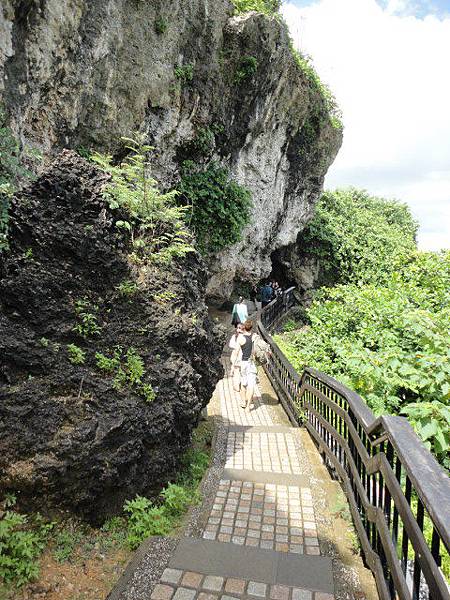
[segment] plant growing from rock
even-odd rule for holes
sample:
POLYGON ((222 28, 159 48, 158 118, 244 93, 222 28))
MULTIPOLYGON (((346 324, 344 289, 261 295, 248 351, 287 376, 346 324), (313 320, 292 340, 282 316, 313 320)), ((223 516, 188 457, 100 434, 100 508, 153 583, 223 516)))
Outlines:
POLYGON ((227 169, 216 163, 210 163, 204 167, 199 167, 191 161, 185 161, 182 166, 182 174, 181 181, 178 187, 181 195, 180 200, 192 208, 189 217, 189 224, 196 236, 197 244, 200 250, 206 254, 218 251, 240 240, 243 228, 250 220, 250 212, 252 204, 251 193, 243 186, 232 180, 227 169))
POLYGON ((235 74, 234 80, 235 84, 239 85, 243 82, 249 80, 257 71, 258 67, 258 63, 257 59, 253 56, 244 56, 240 61, 239 67, 235 74))
POLYGON ((138 284, 134 281, 130 280, 125 280, 119 284, 116 288, 119 294, 124 297, 129 297, 134 296, 138 292, 139 288, 138 284))
POLYGON ((67 347, 68 356, 71 363, 77 365, 84 364, 86 357, 85 352, 80 348, 74 344, 69 344, 67 347))
POLYGON ((168 23, 166 19, 162 16, 158 16, 155 20, 154 24, 155 32, 159 35, 160 35, 164 34, 168 27, 168 23))
POLYGON ((75 311, 78 323, 74 326, 73 330, 85 339, 96 335, 100 334, 101 330, 97 321, 97 317, 94 313, 98 312, 98 306, 92 304, 86 299, 76 301, 75 306, 75 311))
POLYGON ((233 4, 234 4, 236 13, 239 14, 245 13, 251 11, 255 11, 263 13, 271 16, 277 14, 281 6, 281 0, 232 0, 233 4))
POLYGON ((122 348, 118 347, 114 350, 112 358, 106 356, 102 353, 97 352, 95 356, 97 367, 102 370, 114 375, 114 386, 118 389, 123 389, 127 387, 133 389, 149 403, 153 401, 156 397, 155 391, 150 383, 145 383, 143 379, 146 373, 144 362, 142 358, 134 348, 129 348, 124 355, 122 348))
POLYGON ((194 68, 193 64, 188 64, 184 65, 175 67, 174 72, 176 79, 180 81, 182 87, 186 86, 189 83, 193 80, 194 68))
POLYGON ((195 250, 191 244, 191 237, 183 222, 187 208, 176 204, 177 190, 163 194, 158 190, 157 183, 149 174, 149 155, 153 148, 144 143, 143 136, 136 134, 135 138, 123 138, 129 153, 126 159, 118 165, 113 165, 111 156, 94 153, 92 158, 102 169, 111 175, 111 181, 105 188, 104 193, 111 209, 122 209, 127 216, 126 220, 116 220, 116 226, 130 233, 135 259, 150 259, 156 262, 170 263, 173 258, 181 257, 195 250))

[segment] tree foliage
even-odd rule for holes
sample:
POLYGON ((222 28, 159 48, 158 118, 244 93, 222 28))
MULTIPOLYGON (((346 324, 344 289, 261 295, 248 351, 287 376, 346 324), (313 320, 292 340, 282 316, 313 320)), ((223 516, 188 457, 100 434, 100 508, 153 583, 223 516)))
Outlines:
POLYGON ((390 201, 383 201, 352 190, 350 196, 343 193, 327 194, 308 236, 311 251, 337 271, 337 280, 345 282, 331 288, 321 288, 307 311, 307 325, 278 337, 278 342, 292 364, 300 371, 306 366, 314 367, 333 376, 361 395, 376 415, 387 414, 403 414, 407 416, 421 438, 443 464, 450 468, 450 351, 448 341, 450 326, 450 252, 421 252, 414 249, 413 243, 416 227, 406 207, 390 201), (357 199, 352 220, 350 198, 357 199))
POLYGON ((415 254, 416 247, 415 242, 417 226, 406 204, 369 195, 365 190, 351 188, 325 192, 317 205, 315 216, 299 239, 300 252, 314 256, 319 259, 323 280, 334 283, 379 283, 387 280, 398 267, 415 254))

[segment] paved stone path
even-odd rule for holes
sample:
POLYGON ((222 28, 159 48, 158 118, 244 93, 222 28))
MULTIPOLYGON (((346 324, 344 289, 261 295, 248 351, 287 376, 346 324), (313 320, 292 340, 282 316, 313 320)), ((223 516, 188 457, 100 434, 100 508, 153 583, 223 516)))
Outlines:
POLYGON ((235 599, 298 600, 334 600, 331 558, 321 556, 313 499, 308 476, 304 473, 293 429, 286 422, 281 426, 275 422, 271 408, 261 400, 248 412, 242 409, 240 394, 233 391, 227 358, 224 357, 226 376, 218 385, 222 422, 227 427, 225 465, 208 514, 199 536, 182 539, 151 595, 151 600, 231 600, 235 599))

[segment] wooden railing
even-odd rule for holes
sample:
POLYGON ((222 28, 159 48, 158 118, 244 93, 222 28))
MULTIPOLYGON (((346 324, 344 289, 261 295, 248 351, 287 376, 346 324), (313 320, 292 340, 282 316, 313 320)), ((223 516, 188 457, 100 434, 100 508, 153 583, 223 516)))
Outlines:
POLYGON ((366 564, 374 573, 380 598, 388 600, 396 598, 403 600, 450 600, 449 586, 441 568, 441 562, 444 555, 448 558, 450 550, 450 479, 428 450, 423 445, 405 418, 393 416, 384 416, 377 418, 358 395, 331 377, 312 368, 306 368, 300 376, 286 358, 269 333, 295 303, 292 287, 263 310, 258 326, 261 335, 271 346, 271 355, 266 371, 291 421, 306 428, 316 443, 327 464, 339 477, 348 500, 366 564))

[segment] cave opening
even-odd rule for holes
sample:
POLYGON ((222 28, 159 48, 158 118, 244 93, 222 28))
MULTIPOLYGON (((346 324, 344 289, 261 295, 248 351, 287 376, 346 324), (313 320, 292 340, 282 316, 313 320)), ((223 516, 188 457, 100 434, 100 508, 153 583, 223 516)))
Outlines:
POLYGON ((271 252, 271 257, 272 269, 267 279, 271 281, 277 281, 282 289, 284 290, 296 285, 296 283, 292 276, 290 263, 285 256, 284 247, 271 252))

